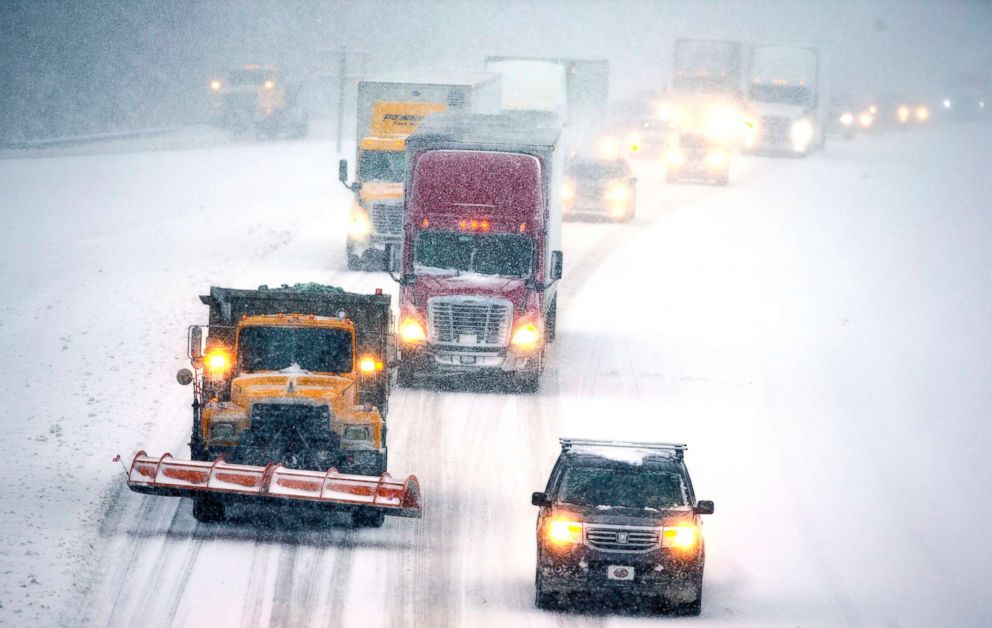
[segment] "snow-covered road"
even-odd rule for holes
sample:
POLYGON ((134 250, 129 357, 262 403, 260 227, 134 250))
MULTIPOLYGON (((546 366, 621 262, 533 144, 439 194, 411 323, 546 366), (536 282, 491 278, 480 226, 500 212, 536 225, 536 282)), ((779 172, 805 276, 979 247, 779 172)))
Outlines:
POLYGON ((566 224, 559 332, 540 395, 396 389, 390 405, 390 468, 418 474, 426 497, 423 520, 388 519, 380 530, 337 527, 268 528, 237 521, 216 525, 196 524, 187 501, 139 496, 126 491, 111 456, 136 450, 187 452, 189 391, 174 383, 182 365, 186 325, 206 318, 196 297, 213 284, 237 287, 319 280, 354 290, 395 289, 388 276, 344 271, 343 238, 349 194, 334 180, 336 158, 329 142, 238 144, 188 150, 0 161, 0 276, 6 289, 0 304, 0 380, 4 433, 0 448, 7 471, 0 480, 0 624, 236 626, 392 626, 608 624, 657 622, 657 616, 626 612, 548 613, 533 608, 534 522, 529 492, 542 489, 561 435, 685 441, 697 495, 718 505, 706 523, 707 561, 702 619, 689 621, 743 625, 985 626, 991 613, 992 541, 988 534, 992 433, 992 212, 986 170, 992 159, 992 127, 948 126, 840 142, 808 160, 743 159, 728 188, 668 184, 648 162, 639 164, 638 219, 630 225, 566 224))

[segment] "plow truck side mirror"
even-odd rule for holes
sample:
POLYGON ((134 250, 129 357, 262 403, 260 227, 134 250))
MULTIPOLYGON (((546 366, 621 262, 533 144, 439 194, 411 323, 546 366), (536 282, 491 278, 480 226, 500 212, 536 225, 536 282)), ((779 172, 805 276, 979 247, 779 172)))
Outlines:
POLYGON ((194 376, 191 370, 184 368, 179 370, 176 377, 179 384, 184 386, 190 384, 193 380, 194 376))
POLYGON ((193 359, 201 357, 203 350, 203 329, 199 326, 194 326, 190 328, 189 337, 189 357, 193 359))
POLYGON ((532 505, 542 507, 548 504, 548 500, 544 492, 533 492, 532 495, 532 499, 531 501, 532 505))
POLYGON ((557 280, 561 279, 563 267, 563 253, 560 251, 553 251, 551 258, 551 280, 557 280))
POLYGON ((697 514, 706 515, 714 513, 715 507, 713 501, 705 500, 698 501, 695 509, 697 514))

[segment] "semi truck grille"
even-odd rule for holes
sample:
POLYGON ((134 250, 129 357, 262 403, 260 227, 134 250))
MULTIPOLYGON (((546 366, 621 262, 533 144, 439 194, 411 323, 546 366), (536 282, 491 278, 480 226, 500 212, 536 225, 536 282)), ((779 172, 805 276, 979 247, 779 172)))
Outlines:
POLYGON ((761 118, 761 129, 766 136, 770 138, 781 139, 788 139, 790 134, 791 126, 791 121, 788 117, 772 116, 766 116, 761 118))
POLYGON ((512 319, 512 305, 508 300, 474 297, 457 297, 434 297, 428 300, 429 335, 432 342, 439 344, 458 344, 472 346, 504 347, 507 343, 512 319))
POLYGON ((370 218, 372 224, 375 232, 379 234, 400 235, 402 231, 403 224, 402 203, 398 202, 396 203, 373 203, 371 207, 370 218))
POLYGON ((590 547, 606 551, 629 552, 642 552, 651 550, 659 547, 659 530, 655 528, 595 525, 587 525, 585 529, 586 543, 590 547))

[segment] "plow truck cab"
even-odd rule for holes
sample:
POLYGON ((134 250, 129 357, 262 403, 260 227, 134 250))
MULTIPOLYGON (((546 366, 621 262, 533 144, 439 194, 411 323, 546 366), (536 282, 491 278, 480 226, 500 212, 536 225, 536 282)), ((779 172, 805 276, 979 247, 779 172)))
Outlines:
POLYGON ((427 119, 407 141, 406 215, 400 264, 399 379, 407 385, 417 378, 482 373, 511 375, 523 391, 534 392, 538 389, 546 344, 555 337, 557 285, 562 273, 560 188, 561 154, 556 148, 561 126, 541 113, 521 112, 497 115, 441 114, 427 119))
POLYGON ((350 508, 356 523, 379 526, 385 513, 419 517, 419 489, 414 478, 398 483, 387 476, 387 411, 390 386, 389 367, 394 353, 390 296, 379 293, 368 295, 353 294, 328 286, 310 284, 272 289, 238 290, 214 287, 201 299, 209 308, 209 324, 189 327, 189 355, 193 368, 179 371, 179 383, 193 384, 193 415, 190 445, 192 462, 137 455, 129 475, 129 488, 141 492, 194 497, 194 516, 203 522, 222 519, 227 500, 264 498, 309 502, 314 505, 350 508))
POLYGON ((382 270, 385 264, 384 253, 387 244, 399 245, 402 235, 403 180, 405 169, 405 140, 426 116, 445 111, 467 111, 481 113, 497 113, 500 105, 500 78, 493 74, 476 73, 472 74, 440 74, 428 77, 397 76, 374 80, 363 80, 358 83, 357 140, 355 181, 349 185, 347 160, 339 161, 339 180, 356 194, 350 209, 346 246, 347 262, 349 270, 382 270))
POLYGON ((310 132, 308 115, 299 104, 302 83, 290 81, 273 66, 248 64, 229 72, 224 76, 211 79, 209 85, 211 96, 211 118, 213 123, 239 135, 253 131, 258 139, 271 139, 279 136, 304 137, 310 132))

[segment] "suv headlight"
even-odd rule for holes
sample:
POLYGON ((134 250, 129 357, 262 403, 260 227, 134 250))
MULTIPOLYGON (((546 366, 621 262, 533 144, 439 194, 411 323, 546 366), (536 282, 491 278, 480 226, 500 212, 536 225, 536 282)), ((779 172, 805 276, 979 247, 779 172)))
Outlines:
POLYGON ((581 522, 558 517, 550 519, 546 525, 546 535, 548 540, 556 545, 577 544, 582 542, 583 533, 583 525, 581 522))
POLYGON ((662 528, 662 548, 672 548, 684 550, 688 550, 694 548, 698 541, 698 528, 694 525, 680 525, 676 526, 662 528))

